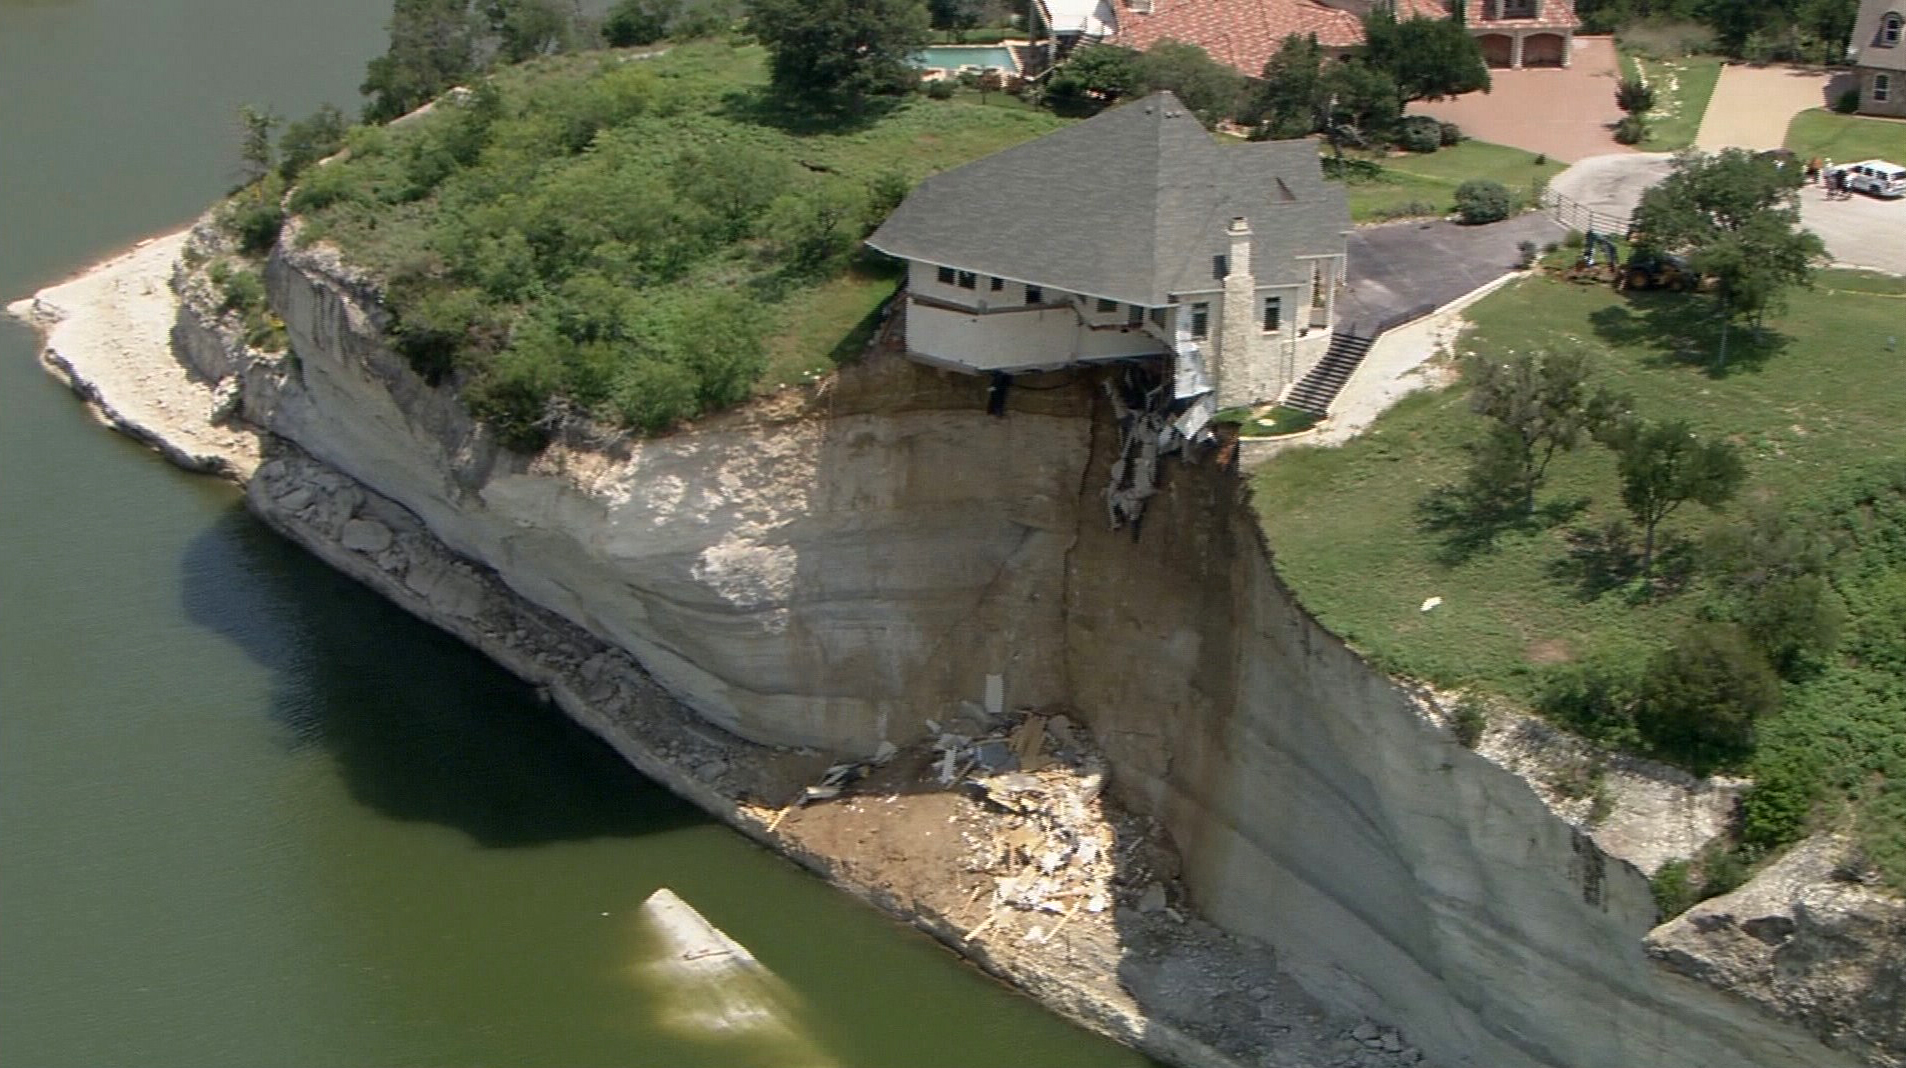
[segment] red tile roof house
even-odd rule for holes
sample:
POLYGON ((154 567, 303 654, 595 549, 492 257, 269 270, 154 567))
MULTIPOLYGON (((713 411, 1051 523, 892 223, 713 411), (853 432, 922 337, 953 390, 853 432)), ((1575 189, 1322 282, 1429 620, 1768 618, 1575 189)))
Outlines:
MULTIPOLYGON (((1338 55, 1363 42, 1361 18, 1384 0, 1123 0, 1115 42, 1141 51, 1161 40, 1170 39, 1195 45, 1249 77, 1258 77, 1289 34, 1314 34, 1321 45, 1338 55)), ((1491 67, 1568 66, 1578 20, 1571 0, 1464 0, 1466 24, 1480 43, 1486 61, 1491 67)), ((1449 16, 1449 8, 1440 0, 1391 0, 1398 18, 1449 16)))

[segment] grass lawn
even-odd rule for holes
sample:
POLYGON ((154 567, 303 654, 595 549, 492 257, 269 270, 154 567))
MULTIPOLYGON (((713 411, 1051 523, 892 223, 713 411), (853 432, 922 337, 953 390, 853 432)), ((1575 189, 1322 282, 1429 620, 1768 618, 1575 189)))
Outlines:
MULTIPOLYGON (((1476 304, 1458 349, 1487 354, 1586 349, 1602 383, 1630 394, 1643 417, 1687 419, 1700 434, 1723 436, 1743 450, 1750 481, 1725 516, 1690 504, 1663 523, 1664 559, 1690 559, 1700 536, 1765 501, 1790 516, 1827 518, 1837 548, 1829 582, 1847 611, 1840 650, 1815 674, 1784 683, 1780 708, 1756 725, 1753 753, 1742 766, 1759 784, 1747 800, 1737 861, 1756 863, 1772 847, 1820 826, 1850 827, 1889 886, 1906 894, 1906 484, 1906 422, 1906 348, 1897 340, 1906 317, 1906 278, 1828 270, 1721 373, 1710 365, 1714 323, 1705 297, 1660 293, 1629 294, 1537 276, 1476 304)), ((1285 451, 1251 472, 1276 566, 1309 610, 1389 672, 1533 704, 1547 681, 1571 661, 1622 674, 1641 671, 1712 603, 1701 574, 1640 599, 1620 563, 1632 543, 1606 533, 1623 515, 1611 456, 1592 443, 1553 461, 1533 520, 1496 527, 1427 504, 1466 467, 1465 447, 1483 427, 1460 387, 1411 395, 1346 446, 1285 451)))
MULTIPOLYGON (((1642 655, 1660 646, 1692 613, 1694 597, 1664 597, 1636 606, 1621 589, 1607 588, 1571 549, 1587 546, 1586 535, 1622 514, 1611 459, 1592 446, 1556 459, 1540 500, 1554 521, 1504 533, 1480 546, 1475 531, 1437 531, 1419 522, 1419 505, 1433 489, 1461 477, 1466 444, 1481 427, 1459 388, 1411 396, 1342 448, 1287 451, 1252 475, 1280 570, 1320 620, 1392 671, 1446 685, 1473 685, 1521 699, 1530 698, 1543 666, 1605 652, 1642 655), (1432 595, 1445 600, 1432 614, 1418 609, 1432 595)), ((1633 394, 1644 417, 1685 417, 1701 432, 1724 434, 1746 449, 1751 474, 1744 497, 1802 495, 1850 465, 1906 452, 1906 347, 1886 348, 1906 312, 1899 281, 1851 272, 1823 272, 1820 289, 1796 295, 1787 314, 1768 323, 1781 339, 1717 375, 1683 357, 1683 337, 1705 353, 1712 340, 1705 299, 1675 294, 1623 294, 1541 278, 1524 281, 1476 305, 1462 349, 1498 353, 1585 348, 1596 354, 1603 383, 1633 394)), ((1664 523, 1664 533, 1693 538, 1714 519, 1692 504, 1664 523)))
POLYGON ((1906 164, 1906 121, 1836 114, 1823 109, 1811 109, 1794 116, 1786 133, 1785 146, 1803 160, 1817 156, 1841 163, 1850 163, 1875 158, 1906 164))
POLYGON ((1452 211, 1454 189, 1470 178, 1494 179, 1518 194, 1526 194, 1536 180, 1545 181, 1564 170, 1566 165, 1516 148, 1471 140, 1430 153, 1387 156, 1374 153, 1353 153, 1355 158, 1376 163, 1382 170, 1371 178, 1354 177, 1346 183, 1352 221, 1365 222, 1419 215, 1440 215, 1452 211))
POLYGON ((1674 59, 1650 59, 1623 53, 1621 62, 1624 75, 1632 77, 1639 73, 1656 91, 1656 108, 1648 114, 1648 136, 1635 147, 1645 151, 1677 151, 1692 145, 1719 77, 1722 65, 1721 58, 1700 55, 1674 59))
POLYGON ((771 390, 799 382, 858 355, 872 335, 881 305, 895 293, 903 274, 898 265, 881 263, 868 256, 840 275, 824 283, 791 294, 780 306, 778 318, 782 327, 767 338, 768 365, 759 384, 762 389, 771 390))

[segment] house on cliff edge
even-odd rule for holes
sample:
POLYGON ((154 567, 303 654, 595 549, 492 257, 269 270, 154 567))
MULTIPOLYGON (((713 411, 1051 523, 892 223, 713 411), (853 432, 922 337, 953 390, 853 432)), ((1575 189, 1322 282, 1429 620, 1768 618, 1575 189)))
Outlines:
POLYGON ((1318 362, 1328 348, 1345 261, 1349 217, 1342 185, 1324 181, 1315 144, 1307 141, 1219 144, 1170 92, 1160 92, 1059 131, 929 178, 919 185, 867 241, 870 247, 908 261, 904 338, 909 355, 926 362, 972 373, 1010 373, 1152 357, 1171 369, 1175 397, 1204 412, 1276 399, 1318 362))

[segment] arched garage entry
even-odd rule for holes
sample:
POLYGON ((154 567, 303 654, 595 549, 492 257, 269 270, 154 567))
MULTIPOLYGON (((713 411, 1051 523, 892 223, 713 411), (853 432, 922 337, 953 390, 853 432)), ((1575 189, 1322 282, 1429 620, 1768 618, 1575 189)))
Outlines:
POLYGON ((1513 61, 1513 41, 1511 36, 1503 34, 1489 34, 1478 37, 1478 41, 1485 63, 1492 68, 1509 68, 1513 61))
POLYGON ((1563 35, 1549 33, 1532 34, 1524 39, 1522 62, 1525 67, 1530 66, 1558 67, 1563 66, 1566 54, 1567 42, 1563 35))

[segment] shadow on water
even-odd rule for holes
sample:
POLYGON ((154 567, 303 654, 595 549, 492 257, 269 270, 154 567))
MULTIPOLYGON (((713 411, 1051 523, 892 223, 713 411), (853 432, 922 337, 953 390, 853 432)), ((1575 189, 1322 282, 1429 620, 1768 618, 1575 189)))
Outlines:
POLYGON ((184 557, 182 599, 187 618, 229 639, 273 675, 269 711, 292 750, 320 746, 333 757, 352 797, 391 819, 437 823, 456 828, 486 847, 513 847, 601 837, 631 837, 702 824, 702 815, 628 767, 616 753, 552 707, 538 702, 531 688, 455 639, 429 627, 274 533, 236 505, 190 543, 184 557))

